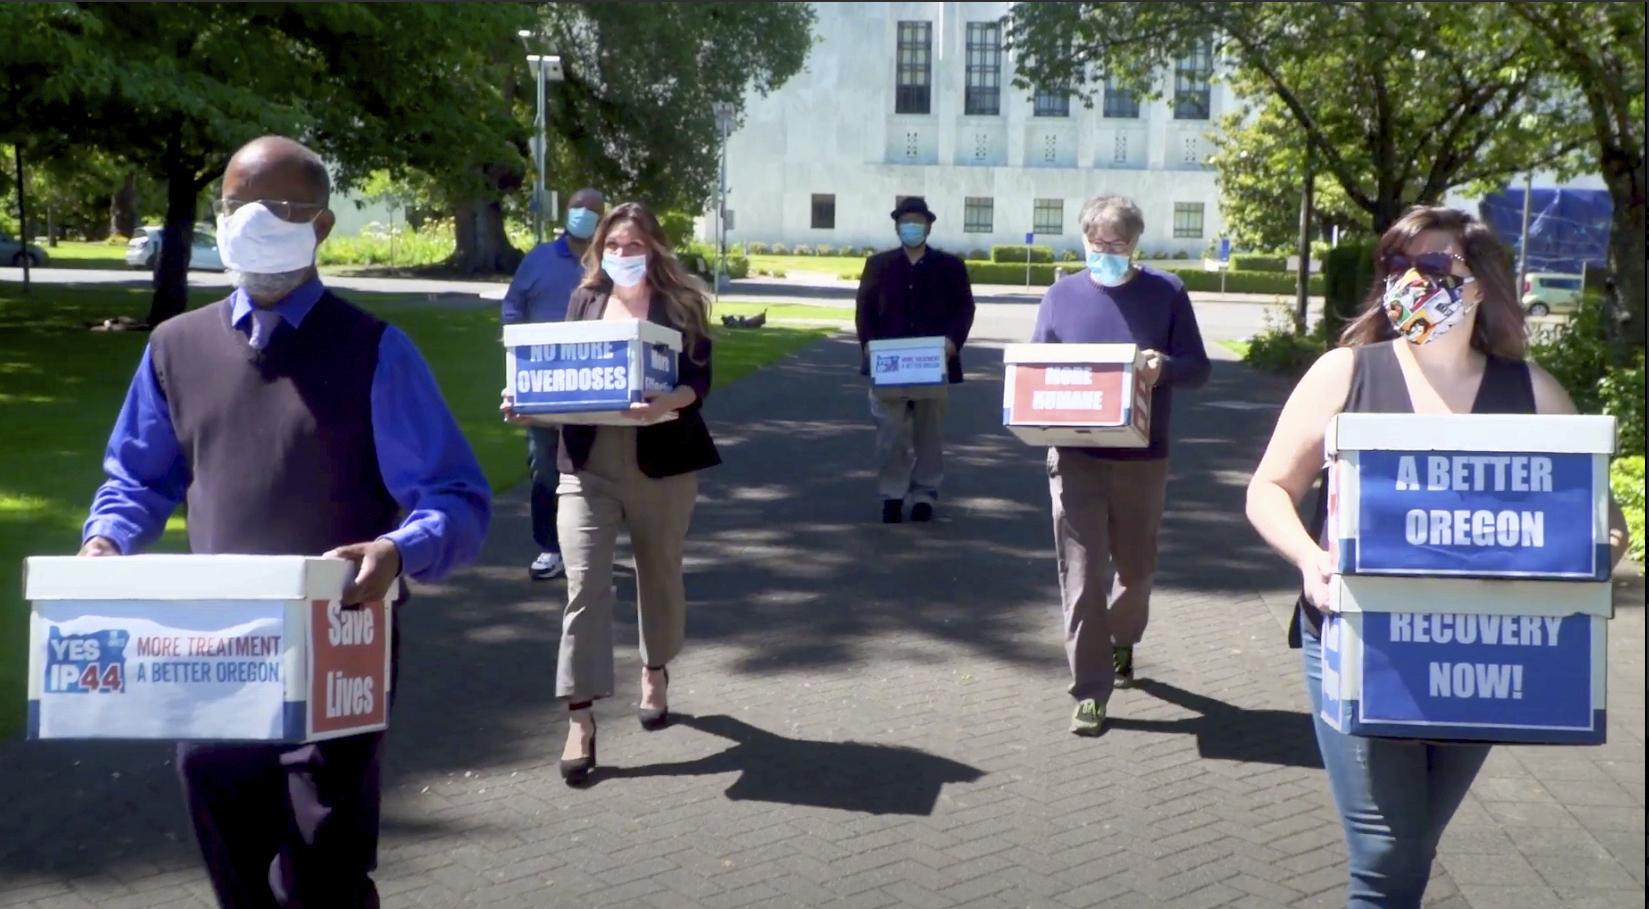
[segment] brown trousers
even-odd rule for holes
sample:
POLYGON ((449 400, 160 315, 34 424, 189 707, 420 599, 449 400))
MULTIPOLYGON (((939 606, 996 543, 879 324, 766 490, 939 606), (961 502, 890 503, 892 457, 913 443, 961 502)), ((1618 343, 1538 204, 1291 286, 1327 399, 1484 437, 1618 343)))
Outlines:
POLYGON ((1140 642, 1148 623, 1151 586, 1157 563, 1158 535, 1164 507, 1168 459, 1131 461, 1104 460, 1076 451, 1050 450, 1048 461, 1055 541, 1065 632, 1065 647, 1072 677, 1070 692, 1075 700, 1093 699, 1105 705, 1115 685, 1113 646, 1131 646, 1140 642))

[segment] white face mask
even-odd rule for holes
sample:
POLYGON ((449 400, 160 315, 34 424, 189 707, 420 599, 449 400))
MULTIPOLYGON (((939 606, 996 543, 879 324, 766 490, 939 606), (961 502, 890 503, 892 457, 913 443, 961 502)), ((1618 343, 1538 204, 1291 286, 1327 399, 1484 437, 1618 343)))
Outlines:
POLYGON ((231 215, 218 217, 218 244, 222 262, 226 269, 246 275, 276 275, 305 270, 314 264, 317 240, 313 223, 295 223, 282 220, 261 203, 250 203, 242 206, 231 215))
POLYGON ((628 256, 619 256, 609 253, 603 255, 602 268, 617 286, 629 288, 635 286, 645 280, 648 260, 646 255, 628 256))

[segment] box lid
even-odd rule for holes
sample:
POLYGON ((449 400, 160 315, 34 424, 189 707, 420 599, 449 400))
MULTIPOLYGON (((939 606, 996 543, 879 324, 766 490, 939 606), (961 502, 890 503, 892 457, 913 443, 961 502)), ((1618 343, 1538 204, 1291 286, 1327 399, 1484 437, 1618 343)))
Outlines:
POLYGON ((1074 344, 1054 343, 1018 343, 1005 346, 1003 358, 1005 364, 1043 365, 1048 364, 1101 364, 1108 363, 1137 364, 1139 360, 1139 349, 1135 344, 1118 343, 1074 344))
POLYGON ((1616 424, 1613 416, 1581 415, 1470 414, 1428 415, 1404 414, 1342 413, 1331 420, 1325 434, 1325 449, 1330 456, 1340 451, 1369 450, 1426 451, 1492 451, 1612 454, 1616 445, 1616 424))
POLYGON ((1610 618, 1613 614, 1613 591, 1610 582, 1533 580, 1493 580, 1462 578, 1400 577, 1365 575, 1336 575, 1330 586, 1331 603, 1342 612, 1433 613, 1481 615, 1520 615, 1557 617, 1581 614, 1610 618))
POLYGON ((873 340, 869 342, 867 346, 870 351, 897 349, 943 347, 947 339, 943 336, 925 336, 917 337, 873 340))
POLYGON ((645 343, 663 345, 679 352, 682 348, 682 334, 675 329, 644 320, 596 320, 591 321, 528 323, 506 325, 503 329, 502 342, 505 347, 532 345, 640 340, 645 343))
POLYGON ((203 555, 147 554, 116 557, 91 557, 69 556, 26 558, 23 575, 25 600, 288 600, 338 598, 356 571, 349 561, 295 556, 203 555))

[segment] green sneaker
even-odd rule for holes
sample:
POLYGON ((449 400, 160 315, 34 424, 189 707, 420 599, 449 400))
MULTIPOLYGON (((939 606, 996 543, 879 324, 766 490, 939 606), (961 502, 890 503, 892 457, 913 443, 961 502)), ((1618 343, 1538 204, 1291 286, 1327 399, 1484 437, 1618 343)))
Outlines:
POLYGON ((1097 736, 1101 733, 1106 714, 1106 708, 1092 699, 1087 699, 1079 702, 1073 714, 1070 730, 1074 734, 1085 736, 1097 736))
POLYGON ((1117 687, 1131 687, 1134 681, 1133 658, 1133 646, 1115 646, 1113 650, 1113 660, 1117 687))

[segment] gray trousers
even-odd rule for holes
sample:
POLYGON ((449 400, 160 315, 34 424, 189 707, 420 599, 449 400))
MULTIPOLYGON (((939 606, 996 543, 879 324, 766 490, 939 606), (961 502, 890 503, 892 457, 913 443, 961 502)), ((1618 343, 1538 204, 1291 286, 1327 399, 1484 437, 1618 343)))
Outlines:
POLYGON ((1065 647, 1072 677, 1070 692, 1075 700, 1093 699, 1106 704, 1115 686, 1113 646, 1133 646, 1142 639, 1149 619, 1149 599, 1157 561, 1158 535, 1164 508, 1168 460, 1113 461, 1051 448, 1048 461, 1055 541, 1065 632, 1065 647))
POLYGON ((585 469, 573 475, 562 474, 558 489, 558 533, 567 570, 568 593, 557 664, 556 696, 581 701, 611 696, 614 691, 614 610, 616 598, 613 570, 619 532, 628 528, 634 554, 641 656, 645 666, 661 667, 677 656, 684 642, 686 602, 683 574, 683 548, 699 486, 696 473, 653 480, 641 472, 636 461, 636 427, 603 426, 599 429, 585 469))
POLYGON ((898 500, 910 503, 936 504, 943 477, 943 431, 948 389, 940 387, 890 391, 869 390, 869 406, 876 430, 875 447, 878 493, 882 500, 898 500))

